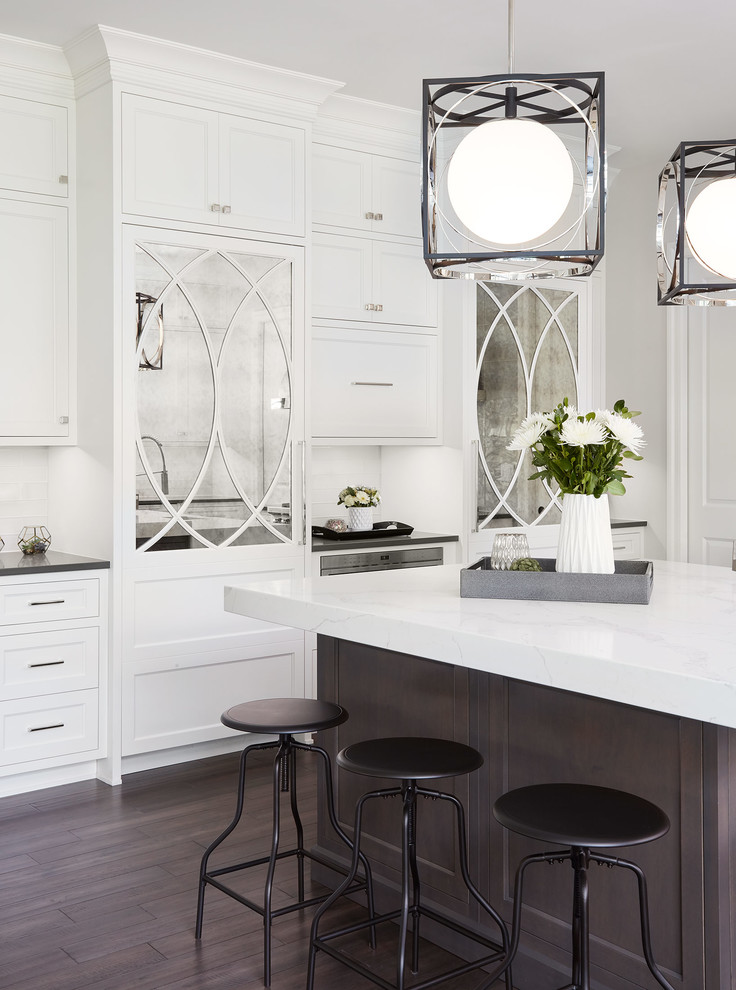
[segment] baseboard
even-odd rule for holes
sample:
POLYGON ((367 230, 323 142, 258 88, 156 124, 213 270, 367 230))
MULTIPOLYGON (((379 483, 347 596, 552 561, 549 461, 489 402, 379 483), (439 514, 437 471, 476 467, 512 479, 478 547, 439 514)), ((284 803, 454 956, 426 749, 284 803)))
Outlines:
MULTIPOLYGON (((246 737, 241 735, 184 746, 122 757, 122 775, 203 759, 231 752, 242 751, 246 737)), ((249 733, 247 737, 248 745, 274 740, 274 737, 249 733)))

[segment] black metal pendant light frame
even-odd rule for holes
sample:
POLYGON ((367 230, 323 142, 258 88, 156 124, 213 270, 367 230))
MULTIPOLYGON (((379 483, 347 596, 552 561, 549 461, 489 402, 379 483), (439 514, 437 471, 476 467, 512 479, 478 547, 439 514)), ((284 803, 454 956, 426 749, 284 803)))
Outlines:
POLYGON ((695 198, 710 182, 725 178, 733 178, 736 173, 736 140, 681 142, 660 173, 657 225, 658 305, 736 306, 736 281, 720 275, 703 264, 694 251, 687 235, 687 213, 695 198))
POLYGON ((505 74, 479 77, 429 79, 423 82, 423 141, 422 214, 425 261, 433 277, 502 281, 521 281, 549 277, 590 275, 603 256, 606 171, 603 113, 604 74, 600 72, 565 74, 519 74, 512 71, 505 74), (559 222, 532 243, 509 245, 490 243, 471 231, 455 213, 447 189, 447 173, 455 148, 465 135, 485 122, 510 118, 527 119, 552 128, 560 137, 571 159, 575 178, 572 198, 559 222))

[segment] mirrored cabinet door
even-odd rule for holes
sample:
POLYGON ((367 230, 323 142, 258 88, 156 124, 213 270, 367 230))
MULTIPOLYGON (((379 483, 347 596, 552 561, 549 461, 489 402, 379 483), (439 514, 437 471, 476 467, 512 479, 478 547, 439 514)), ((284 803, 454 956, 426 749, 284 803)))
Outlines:
POLYGON ((527 480, 535 471, 528 452, 510 451, 506 449, 520 422, 532 412, 551 410, 566 396, 572 406, 587 401, 590 383, 583 381, 586 323, 585 286, 570 280, 563 287, 558 280, 552 285, 486 282, 476 285, 476 369, 477 481, 475 530, 482 531, 500 528, 559 523, 561 513, 555 491, 544 482, 527 480))
POLYGON ((131 354, 135 354, 136 437, 136 548, 140 551, 294 543, 301 537, 292 512, 295 432, 294 404, 302 389, 295 385, 294 336, 295 259, 289 248, 230 239, 192 235, 188 238, 161 231, 161 237, 144 237, 135 241, 135 339, 131 331, 131 354))

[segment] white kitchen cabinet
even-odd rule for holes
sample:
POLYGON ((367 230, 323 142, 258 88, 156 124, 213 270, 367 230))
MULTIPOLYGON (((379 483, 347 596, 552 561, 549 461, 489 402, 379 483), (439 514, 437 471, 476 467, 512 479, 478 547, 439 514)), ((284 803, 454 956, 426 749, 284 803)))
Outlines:
POLYGON ((66 198, 69 194, 67 111, 65 107, 28 99, 0 96, 0 133, 2 137, 0 144, 0 189, 66 198))
POLYGON ((0 295, 3 300, 3 349, 0 392, 0 442, 49 443, 68 442, 70 434, 70 344, 69 333, 68 212, 66 207, 11 199, 0 199, 0 295))
POLYGON ((438 376, 436 335, 382 330, 363 330, 314 327, 312 342, 312 434, 315 439, 370 439, 378 441, 424 439, 438 437, 438 376))
POLYGON ((615 528, 612 530, 614 558, 619 560, 638 559, 642 559, 643 551, 643 532, 642 528, 633 527, 629 529, 615 528))
POLYGON ((316 224, 382 234, 421 237, 420 194, 420 165, 415 162, 321 144, 314 144, 312 157, 313 177, 313 201, 312 220, 316 224))
POLYGON ((123 211, 131 214, 297 236, 305 235, 305 128, 214 111, 162 100, 124 94, 122 116, 123 138, 123 160, 122 179, 123 211))
POLYGON ((107 643, 107 569, 95 569, 61 573, 52 571, 0 578, 0 732, 3 743, 0 749, 0 777, 7 778, 0 788, 5 793, 28 789, 28 783, 19 783, 41 772, 99 759, 105 755, 105 722, 101 718, 105 699, 107 643))
POLYGON ((313 278, 312 282, 313 314, 316 318, 435 327, 438 322, 437 284, 430 276, 423 260, 421 245, 316 232, 313 237, 313 278))

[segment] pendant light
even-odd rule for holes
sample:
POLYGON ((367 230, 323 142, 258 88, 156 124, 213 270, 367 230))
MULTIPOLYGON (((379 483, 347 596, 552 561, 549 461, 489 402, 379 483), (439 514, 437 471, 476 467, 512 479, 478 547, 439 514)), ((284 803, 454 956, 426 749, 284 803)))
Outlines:
POLYGON ((422 211, 425 261, 434 277, 513 281, 590 274, 602 257, 605 192, 605 163, 602 110, 603 74, 556 75, 516 74, 513 65, 514 33, 513 0, 508 0, 508 73, 503 75, 423 80, 423 170, 422 211))
POLYGON ((709 142, 681 142, 660 174, 657 226, 658 299, 660 305, 736 306, 736 140, 709 142))

